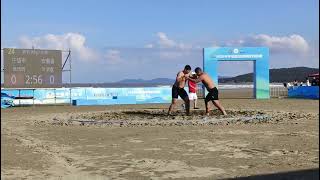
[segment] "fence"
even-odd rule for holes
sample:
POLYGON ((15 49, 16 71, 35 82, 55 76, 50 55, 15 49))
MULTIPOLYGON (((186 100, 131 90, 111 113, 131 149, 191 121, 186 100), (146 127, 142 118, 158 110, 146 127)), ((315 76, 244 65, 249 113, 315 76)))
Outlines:
POLYGON ((275 98, 288 97, 288 89, 285 87, 277 86, 275 87, 271 87, 270 90, 270 96, 271 98, 275 98))
POLYGON ((198 84, 197 87, 197 93, 196 91, 198 98, 204 98, 204 92, 205 94, 204 89, 205 89, 204 85, 200 84, 198 84))
MULTIPOLYGON (((225 98, 253 98, 253 88, 244 88, 224 89, 220 88, 219 91, 222 96, 220 97, 225 98), (236 94, 238 95, 235 95, 236 94)), ((273 86, 275 87, 270 87, 270 98, 275 98, 288 97, 288 89, 285 87, 277 86, 273 86)), ((202 85, 198 85, 197 94, 198 97, 200 98, 204 98, 204 89, 202 85)))

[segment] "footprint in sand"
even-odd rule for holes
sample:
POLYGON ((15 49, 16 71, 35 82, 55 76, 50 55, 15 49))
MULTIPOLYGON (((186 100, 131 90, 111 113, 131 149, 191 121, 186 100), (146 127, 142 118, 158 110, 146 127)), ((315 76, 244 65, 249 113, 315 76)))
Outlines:
POLYGON ((156 140, 167 140, 169 138, 155 138, 157 139, 153 139, 156 140))
POLYGON ((291 152, 287 150, 283 149, 285 150, 274 150, 270 152, 268 156, 281 156, 291 154, 298 154, 298 151, 295 151, 291 152))
POLYGON ((235 141, 210 141, 206 139, 194 140, 196 139, 192 139, 188 140, 185 140, 179 141, 183 144, 190 146, 196 150, 203 150, 212 152, 221 151, 228 152, 232 152, 241 150, 241 148, 244 148, 248 146, 249 144, 250 143, 235 141))
POLYGON ((225 173, 224 169, 212 167, 199 167, 190 165, 182 161, 172 160, 150 159, 133 159, 130 161, 125 161, 130 165, 121 171, 120 174, 135 172, 139 171, 141 175, 148 176, 152 176, 152 179, 169 179, 182 178, 180 179, 189 178, 202 178, 225 173))
POLYGON ((249 169, 251 167, 248 165, 242 165, 237 167, 241 168, 239 169, 249 169))
POLYGON ((135 143, 142 143, 144 141, 137 139, 129 139, 128 142, 135 143))
POLYGON ((181 155, 185 156, 203 156, 203 154, 199 153, 185 153, 181 155))
POLYGON ((222 155, 223 157, 232 158, 237 158, 237 159, 241 158, 248 159, 246 158, 250 158, 253 156, 243 152, 233 152, 233 153, 222 155))
POLYGON ((142 150, 149 151, 159 151, 163 149, 160 148, 147 148, 142 150))

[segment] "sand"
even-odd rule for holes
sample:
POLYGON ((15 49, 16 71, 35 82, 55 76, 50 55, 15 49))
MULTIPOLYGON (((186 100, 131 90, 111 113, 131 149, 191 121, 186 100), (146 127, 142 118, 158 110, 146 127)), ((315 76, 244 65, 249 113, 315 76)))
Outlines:
POLYGON ((214 109, 209 117, 204 116, 203 101, 199 102, 201 110, 193 110, 191 116, 185 116, 181 109, 175 112, 174 116, 165 116, 169 104, 150 105, 129 105, 107 106, 78 107, 66 106, 40 106, 9 108, 1 111, 1 179, 222 179, 301 170, 319 168, 319 100, 285 99, 255 100, 251 99, 222 99, 221 101, 230 115, 224 116, 214 109))

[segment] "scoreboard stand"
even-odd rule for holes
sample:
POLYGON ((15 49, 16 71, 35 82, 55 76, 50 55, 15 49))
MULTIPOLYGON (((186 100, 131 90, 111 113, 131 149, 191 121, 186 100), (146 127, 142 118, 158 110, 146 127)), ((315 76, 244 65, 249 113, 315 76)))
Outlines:
POLYGON ((66 51, 60 50, 34 49, 27 49, 3 48, 3 68, 1 72, 3 72, 4 82, 4 88, 9 89, 28 89, 33 90, 40 88, 48 89, 57 88, 62 88, 63 84, 62 76, 62 72, 69 72, 70 102, 72 105, 71 90, 71 68, 72 70, 71 61, 71 50, 66 51), (62 66, 62 55, 63 51, 68 53, 62 66), (66 64, 69 59, 69 69, 64 69, 66 64))

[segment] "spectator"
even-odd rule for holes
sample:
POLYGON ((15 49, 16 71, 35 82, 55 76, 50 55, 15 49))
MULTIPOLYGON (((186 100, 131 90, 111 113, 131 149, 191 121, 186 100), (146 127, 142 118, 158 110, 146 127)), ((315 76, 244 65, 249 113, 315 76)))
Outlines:
POLYGON ((314 76, 311 82, 312 87, 313 86, 317 86, 318 85, 317 81, 315 77, 314 76))
POLYGON ((294 79, 293 86, 298 86, 298 82, 299 81, 295 80, 294 79))
POLYGON ((306 78, 306 86, 311 86, 311 85, 308 78, 306 78))
POLYGON ((284 87, 286 87, 287 88, 289 83, 283 83, 284 87))

